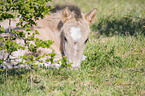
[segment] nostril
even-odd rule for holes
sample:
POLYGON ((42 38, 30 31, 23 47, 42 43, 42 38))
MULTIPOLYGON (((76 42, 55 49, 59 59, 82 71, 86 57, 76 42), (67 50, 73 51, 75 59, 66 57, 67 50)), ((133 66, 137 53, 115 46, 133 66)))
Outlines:
POLYGON ((75 44, 77 44, 76 40, 74 43, 75 44))

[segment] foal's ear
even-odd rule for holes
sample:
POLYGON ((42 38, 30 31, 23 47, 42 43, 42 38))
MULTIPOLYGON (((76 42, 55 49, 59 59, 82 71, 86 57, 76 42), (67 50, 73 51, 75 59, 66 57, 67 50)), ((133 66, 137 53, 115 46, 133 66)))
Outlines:
POLYGON ((64 23, 73 18, 73 16, 71 12, 68 8, 67 6, 62 12, 62 19, 64 23))
POLYGON ((88 24, 92 24, 95 20, 97 13, 97 9, 95 8, 89 12, 85 14, 85 19, 90 23, 88 24))

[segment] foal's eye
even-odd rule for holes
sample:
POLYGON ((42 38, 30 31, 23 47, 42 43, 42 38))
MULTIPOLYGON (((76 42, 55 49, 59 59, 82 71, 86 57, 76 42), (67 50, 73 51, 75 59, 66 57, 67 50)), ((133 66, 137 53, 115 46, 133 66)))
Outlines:
POLYGON ((88 37, 85 42, 85 45, 87 43, 88 39, 88 37))
POLYGON ((64 40, 67 42, 66 36, 65 38, 64 36, 64 40))

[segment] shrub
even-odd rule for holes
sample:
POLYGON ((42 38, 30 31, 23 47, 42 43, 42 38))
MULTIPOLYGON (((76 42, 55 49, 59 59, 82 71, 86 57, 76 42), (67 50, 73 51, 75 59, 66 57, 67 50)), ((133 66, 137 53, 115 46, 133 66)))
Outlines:
MULTIPOLYGON (((11 57, 12 52, 20 50, 25 50, 27 47, 29 51, 32 52, 36 53, 37 52, 37 48, 41 47, 44 48, 49 48, 52 43, 53 45, 53 41, 49 40, 48 41, 44 41, 34 37, 37 33, 38 34, 40 33, 36 30, 35 29, 35 33, 31 34, 30 35, 31 27, 38 24, 35 22, 41 18, 42 20, 45 16, 45 15, 49 14, 50 9, 52 8, 51 6, 47 6, 47 3, 53 0, 6 0, 8 1, 2 0, 4 1, 0 1, 0 20, 3 20, 1 21, 8 19, 9 21, 9 25, 10 27, 11 25, 11 20, 17 18, 19 18, 19 23, 18 23, 15 25, 25 29, 24 31, 20 31, 13 29, 12 29, 9 27, 8 34, 7 33, 1 25, 0 28, 0 34, 4 34, 7 36, 0 36, 0 42, 1 42, 0 46, 0 50, 2 51, 1 55, 6 54, 5 58, 0 58, 0 64, 6 65, 4 64, 7 63, 11 61, 10 55, 11 57), (20 44, 16 42, 17 37, 20 40, 24 41, 24 44, 20 44), (31 44, 30 42, 34 40, 35 44, 31 44), (27 38, 26 35, 26 34, 28 34, 27 38), (10 35, 13 34, 15 35, 10 35)), ((35 60, 42 63, 41 59, 41 55, 36 58, 34 58, 34 55, 28 55, 30 56, 22 55, 24 56, 20 56, 19 60, 22 61, 18 63, 19 65, 24 63, 24 60, 26 64, 29 65, 31 64, 31 68, 36 66, 32 65, 32 62, 33 64, 35 60)), ((55 57, 54 53, 50 54, 44 54, 43 56, 49 55, 51 56, 50 60, 47 59, 47 61, 50 61, 53 63, 54 55, 55 57)))

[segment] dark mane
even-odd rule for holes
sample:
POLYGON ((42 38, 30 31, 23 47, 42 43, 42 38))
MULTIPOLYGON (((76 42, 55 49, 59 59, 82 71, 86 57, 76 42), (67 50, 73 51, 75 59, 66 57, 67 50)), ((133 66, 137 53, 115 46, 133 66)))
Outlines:
POLYGON ((67 7, 68 7, 70 11, 75 13, 75 18, 77 19, 82 18, 81 11, 77 6, 71 5, 57 5, 53 6, 56 7, 50 11, 53 13, 54 13, 63 9, 67 7))

